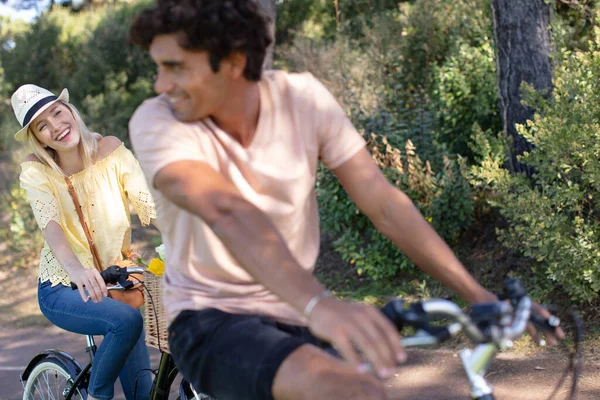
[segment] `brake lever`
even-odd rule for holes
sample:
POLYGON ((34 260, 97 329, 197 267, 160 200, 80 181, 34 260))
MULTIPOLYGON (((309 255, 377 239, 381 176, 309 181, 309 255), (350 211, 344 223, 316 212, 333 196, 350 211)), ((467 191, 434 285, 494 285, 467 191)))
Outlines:
POLYGON ((126 290, 134 286, 134 282, 129 280, 127 275, 121 275, 118 280, 118 284, 124 288, 126 290))

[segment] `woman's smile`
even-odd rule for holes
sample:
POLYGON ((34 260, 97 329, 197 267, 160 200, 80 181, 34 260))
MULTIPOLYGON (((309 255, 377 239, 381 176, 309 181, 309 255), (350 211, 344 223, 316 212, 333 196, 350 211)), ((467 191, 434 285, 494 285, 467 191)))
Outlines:
POLYGON ((64 130, 54 139, 57 141, 61 142, 65 142, 69 139, 71 131, 71 130, 72 129, 68 128, 64 130))

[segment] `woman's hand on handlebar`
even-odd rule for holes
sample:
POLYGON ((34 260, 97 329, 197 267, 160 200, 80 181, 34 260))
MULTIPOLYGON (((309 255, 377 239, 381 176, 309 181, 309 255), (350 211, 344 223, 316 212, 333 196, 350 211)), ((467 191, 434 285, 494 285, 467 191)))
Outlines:
POLYGON ((401 344, 401 339, 397 330, 378 308, 365 304, 344 302, 330 296, 321 300, 312 311, 309 323, 309 329, 318 337, 330 343, 343 357, 346 361, 354 365, 360 371, 365 371, 364 362, 359 355, 359 350, 374 368, 374 372, 381 378, 387 378, 391 376, 398 365, 406 360, 406 354, 401 344))
POLYGON ((70 278, 73 283, 75 283, 83 301, 86 302, 90 299, 95 303, 102 301, 103 297, 108 295, 107 287, 99 272, 95 269, 87 269, 82 267, 71 274, 70 278), (85 291, 86 289, 89 295, 90 296, 86 296, 85 291))

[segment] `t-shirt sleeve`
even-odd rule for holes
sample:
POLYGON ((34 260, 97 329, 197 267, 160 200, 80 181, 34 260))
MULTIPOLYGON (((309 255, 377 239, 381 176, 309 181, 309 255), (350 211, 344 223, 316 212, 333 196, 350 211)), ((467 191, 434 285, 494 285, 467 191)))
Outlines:
POLYGON ((141 224, 145 226, 149 224, 151 220, 156 218, 156 214, 155 205, 150 192, 143 172, 138 162, 130 151, 123 146, 122 153, 122 158, 119 163, 121 184, 127 194, 127 196, 139 216, 141 224))
POLYGON ((47 175, 39 168, 43 165, 35 165, 36 162, 31 161, 22 164, 22 170, 20 176, 20 187, 25 190, 27 200, 30 204, 37 223, 41 230, 44 230, 47 225, 50 221, 56 221, 60 226, 60 214, 57 200, 52 190, 47 175))
POLYGON ((205 158, 201 152, 199 138, 192 125, 178 121, 172 114, 164 99, 159 97, 145 101, 136 111, 129 122, 129 132, 132 145, 135 153, 150 185, 154 185, 156 174, 164 167, 174 162, 186 160, 205 161, 205 158))
POLYGON ((314 100, 314 114, 316 119, 319 148, 319 156, 324 165, 330 169, 334 169, 340 166, 348 160, 364 147, 366 142, 354 126, 339 103, 323 84, 311 75, 309 75, 308 84, 308 95, 314 100))

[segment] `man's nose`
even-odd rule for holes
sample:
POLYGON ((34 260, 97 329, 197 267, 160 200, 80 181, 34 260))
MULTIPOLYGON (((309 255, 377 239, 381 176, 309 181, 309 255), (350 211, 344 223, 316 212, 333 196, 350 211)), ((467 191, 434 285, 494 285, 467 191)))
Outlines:
POLYGON ((172 90, 173 86, 174 86, 172 80, 167 76, 169 75, 165 73, 160 71, 157 74, 154 84, 154 89, 157 94, 167 93, 172 90))

